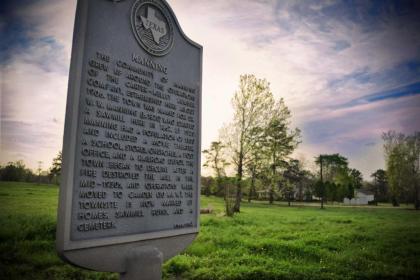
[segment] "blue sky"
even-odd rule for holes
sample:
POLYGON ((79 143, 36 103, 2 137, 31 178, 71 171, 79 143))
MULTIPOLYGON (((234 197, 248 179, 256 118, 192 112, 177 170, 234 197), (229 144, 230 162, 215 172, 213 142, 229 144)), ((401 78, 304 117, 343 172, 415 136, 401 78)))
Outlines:
MULTIPOLYGON (((233 1, 223 0, 203 1, 169 0, 185 33, 204 47, 202 149, 218 138, 218 130, 233 117, 230 100, 237 88, 240 74, 251 73, 270 81, 273 93, 277 98, 283 97, 293 114, 293 125, 303 129, 303 142, 294 155, 298 158, 305 158, 309 168, 315 155, 321 153, 340 153, 349 158, 350 165, 361 170, 366 177, 376 169, 384 167, 381 133, 391 129, 407 133, 420 130, 420 1, 233 1)), ((67 84, 75 6, 75 0, 22 0, 18 1, 2 1, 0 25, 1 113, 0 162, 22 159, 32 168, 37 167, 37 161, 42 160, 44 168, 48 168, 54 155, 61 149, 67 84)))

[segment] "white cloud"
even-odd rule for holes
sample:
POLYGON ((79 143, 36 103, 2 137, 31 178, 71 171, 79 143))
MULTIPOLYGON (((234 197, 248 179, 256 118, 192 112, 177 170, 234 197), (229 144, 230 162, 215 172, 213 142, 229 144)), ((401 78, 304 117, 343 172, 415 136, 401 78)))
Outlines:
POLYGON ((54 38, 57 42, 63 46, 64 50, 64 55, 60 58, 68 64, 70 59, 72 38, 75 12, 76 6, 76 0, 42 0, 23 7, 15 13, 27 24, 31 27, 29 34, 30 38, 37 38, 50 37, 54 38))
MULTIPOLYGON (((207 148, 213 140, 217 139, 219 128, 230 120, 233 113, 229 102, 237 88, 240 74, 253 73, 270 81, 273 92, 278 97, 284 97, 294 116, 293 124, 301 127, 313 120, 325 121, 324 125, 329 125, 328 120, 370 112, 384 119, 371 118, 381 123, 380 129, 392 128, 404 118, 402 129, 410 125, 404 114, 408 104, 399 102, 401 113, 394 113, 395 120, 386 117, 381 109, 393 104, 393 100, 379 102, 374 105, 365 104, 351 109, 333 109, 339 105, 369 94, 416 81, 413 77, 391 78, 379 82, 374 79, 362 82, 348 77, 333 88, 331 81, 340 80, 353 74, 362 72, 369 76, 379 75, 415 57, 420 58, 420 36, 414 36, 418 25, 407 26, 407 19, 388 17, 366 27, 362 20, 367 17, 363 6, 355 7, 361 23, 341 15, 322 16, 323 8, 336 6, 337 1, 320 1, 309 4, 297 1, 202 1, 172 0, 171 4, 185 33, 192 39, 204 46, 203 84, 202 149, 207 148)), ((2 94, 3 121, 22 122, 21 130, 32 137, 41 130, 44 135, 51 135, 50 139, 32 146, 33 153, 23 152, 17 147, 8 151, 7 158, 13 158, 15 154, 26 155, 30 161, 35 162, 41 157, 45 157, 44 161, 49 163, 61 145, 67 78, 66 73, 69 63, 75 7, 76 1, 62 1, 43 0, 16 11, 31 28, 28 37, 34 41, 28 49, 14 50, 12 58, 7 65, 2 66, 3 83, 2 94)), ((358 132, 352 136, 338 131, 335 138, 340 142, 336 147, 344 150, 355 140, 372 136, 371 132, 372 126, 366 126, 361 118, 348 127, 358 132)), ((332 143, 310 143, 315 139, 305 138, 301 150, 311 155, 331 150, 332 143)), ((351 151, 357 155, 361 151, 351 151)), ((13 132, 20 135, 16 128, 13 132)), ((2 134, 6 133, 3 125, 2 134)))
POLYGON ((43 165, 46 169, 62 146, 62 142, 69 62, 70 57, 71 39, 75 1, 42 1, 25 7, 15 12, 30 28, 27 39, 28 47, 17 47, 10 51, 9 58, 0 67, 2 76, 1 87, 1 133, 0 137, 1 163, 23 159, 29 167, 34 168, 38 167, 38 161, 43 161, 43 165))

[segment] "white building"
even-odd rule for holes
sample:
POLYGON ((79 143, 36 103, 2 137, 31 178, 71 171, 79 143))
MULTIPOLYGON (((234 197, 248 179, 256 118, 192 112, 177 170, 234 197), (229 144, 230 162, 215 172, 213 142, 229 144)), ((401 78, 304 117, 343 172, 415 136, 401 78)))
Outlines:
POLYGON ((367 204, 371 201, 374 201, 374 194, 368 191, 362 190, 355 190, 355 197, 352 199, 344 198, 344 201, 343 201, 345 205, 369 205, 367 204))

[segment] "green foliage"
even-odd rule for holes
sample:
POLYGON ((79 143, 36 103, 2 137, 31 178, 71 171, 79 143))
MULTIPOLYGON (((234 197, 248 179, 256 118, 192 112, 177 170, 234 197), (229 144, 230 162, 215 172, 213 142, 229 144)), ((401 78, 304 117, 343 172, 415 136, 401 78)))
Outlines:
MULTIPOLYGON (((203 150, 203 154, 205 155, 206 159, 203 165, 204 167, 208 167, 212 169, 216 175, 216 179, 217 189, 215 194, 221 196, 225 193, 222 183, 222 178, 226 176, 225 167, 229 165, 224 156, 223 151, 225 147, 220 141, 216 141, 211 143, 210 149, 203 150)), ((207 188, 205 194, 210 196, 210 188, 207 188)))
POLYGON ((23 161, 19 160, 20 161, 13 162, 9 162, 6 166, 2 167, 0 165, 0 179, 1 181, 30 182, 35 182, 35 181, 37 177, 30 169, 26 168, 25 163, 24 165, 23 161))
POLYGON ((61 173, 62 159, 62 153, 63 152, 59 151, 58 155, 53 159, 52 166, 50 169, 49 174, 51 179, 53 179, 56 184, 58 184, 61 173))
POLYGON ((375 200, 385 202, 383 201, 388 201, 388 183, 386 173, 386 171, 382 169, 379 169, 372 173, 371 176, 374 180, 373 185, 375 196, 375 200))
MULTIPOLYGON (((248 197, 249 203, 256 195, 256 189, 259 181, 267 185, 271 204, 279 188, 290 197, 293 193, 293 182, 282 178, 281 170, 291 154, 300 142, 300 129, 290 129, 291 121, 291 113, 282 98, 275 102, 268 80, 259 79, 252 75, 241 75, 238 89, 232 100, 234 115, 233 121, 222 129, 220 137, 225 144, 230 155, 230 160, 235 169, 236 177, 236 195, 234 211, 239 213, 244 186, 244 176, 250 175, 250 183, 248 197)), ((204 151, 207 158, 206 165, 209 166, 209 162, 214 162, 216 152, 210 153, 211 149, 204 151)), ((213 142, 221 146, 221 142, 213 142)))
MULTIPOLYGON (((262 145, 267 164, 265 176, 269 182, 270 198, 270 203, 273 203, 273 194, 279 183, 287 197, 290 197, 291 193, 291 186, 288 181, 284 181, 284 176, 281 174, 280 169, 288 169, 287 157, 293 152, 300 142, 300 130, 296 128, 297 129, 292 130, 289 128, 290 124, 291 113, 285 104, 283 99, 280 99, 273 107, 271 112, 272 112, 267 125, 264 131, 264 136, 262 140, 262 145)), ((289 166, 289 182, 294 175, 292 169, 294 168, 289 166)))
POLYGON ((201 194, 205 195, 209 195, 213 193, 213 194, 217 192, 216 188, 218 188, 214 185, 216 185, 214 178, 210 176, 204 177, 202 175, 200 180, 201 186, 201 194))
POLYGON ((413 201, 416 209, 420 209, 420 132, 417 132, 412 135, 407 136, 401 133, 397 133, 394 131, 390 131, 383 134, 385 158, 386 158, 387 174, 391 198, 395 206, 399 205, 399 201, 413 201))
POLYGON ((320 198, 324 196, 325 190, 324 184, 321 180, 317 180, 314 185, 314 193, 316 197, 320 198))
POLYGON ((359 170, 352 168, 350 169, 349 170, 349 174, 351 177, 354 188, 359 189, 362 187, 363 183, 363 178, 362 174, 359 170))
POLYGON ((317 194, 322 200, 320 201, 328 200, 333 202, 336 201, 343 201, 344 197, 350 199, 354 197, 354 189, 360 189, 363 185, 363 177, 361 172, 356 169, 348 167, 348 159, 338 154, 324 154, 315 158, 315 163, 320 167, 319 176, 319 181, 317 184, 317 194))
POLYGON ((240 75, 239 88, 235 93, 232 102, 234 113, 233 121, 225 128, 222 137, 230 151, 232 162, 236 170, 236 174, 237 180, 236 184, 237 190, 234 208, 235 212, 239 212, 242 195, 242 181, 245 170, 245 165, 249 158, 252 150, 257 139, 254 134, 257 128, 264 127, 267 121, 270 110, 274 103, 273 95, 270 89, 269 82, 264 79, 259 79, 252 75, 240 75))
POLYGON ((333 200, 331 201, 337 200, 337 183, 336 185, 337 178, 344 178, 348 171, 348 160, 344 157, 339 154, 323 154, 315 158, 315 162, 320 168, 319 174, 320 178, 320 182, 317 187, 318 189, 317 193, 320 195, 321 201, 321 208, 323 208, 324 202, 326 199, 333 200))
POLYGON ((320 175, 323 179, 323 183, 328 181, 330 182, 334 181, 335 177, 339 174, 347 170, 348 166, 348 159, 343 156, 339 154, 322 154, 315 158, 315 163, 320 166, 321 169, 322 167, 322 173, 320 170, 320 175))

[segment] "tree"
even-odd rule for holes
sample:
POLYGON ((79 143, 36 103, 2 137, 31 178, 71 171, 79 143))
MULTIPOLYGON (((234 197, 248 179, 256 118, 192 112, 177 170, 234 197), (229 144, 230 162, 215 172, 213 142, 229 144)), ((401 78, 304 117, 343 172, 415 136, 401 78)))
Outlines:
POLYGON ((337 188, 336 192, 336 196, 333 198, 337 201, 341 201, 345 198, 352 199, 354 196, 354 191, 356 184, 360 189, 362 186, 362 175, 358 170, 350 168, 340 168, 336 173, 333 179, 335 183, 337 188))
POLYGON ((382 169, 378 169, 378 170, 371 174, 371 176, 374 180, 373 184, 375 196, 377 199, 375 200, 383 201, 387 200, 388 186, 388 184, 386 176, 386 171, 382 169))
POLYGON ((59 178, 61 174, 62 158, 62 153, 63 152, 59 151, 56 157, 53 159, 52 166, 50 169, 49 174, 51 178, 54 178, 56 184, 57 182, 58 184, 58 178, 59 178))
POLYGON ((288 202, 289 207, 290 206, 292 198, 294 197, 294 185, 299 191, 300 195, 302 195, 302 183, 304 179, 305 173, 301 168, 301 164, 299 160, 293 159, 287 163, 287 167, 283 173, 283 177, 287 180, 287 182, 284 187, 284 191, 283 191, 288 202))
POLYGON ((333 182, 335 176, 340 172, 347 169, 348 165, 348 159, 338 154, 322 154, 315 158, 315 163, 320 166, 320 181, 317 185, 317 191, 318 195, 321 199, 321 209, 323 209, 324 201, 326 197, 327 191, 332 192, 332 188, 336 185, 325 184, 326 182, 331 183, 333 182))
POLYGON ((384 149, 387 171, 390 193, 392 202, 394 206, 399 206, 399 202, 403 197, 411 183, 411 170, 408 155, 408 148, 405 142, 406 138, 404 134, 393 131, 389 131, 383 134, 382 137, 384 141, 384 149))
POLYGON ((363 186, 363 178, 362 174, 359 170, 352 168, 350 168, 349 171, 349 175, 350 175, 353 182, 353 184, 354 188, 359 189, 363 186))
POLYGON ((251 180, 250 185, 248 196, 248 203, 256 196, 256 182, 259 177, 263 174, 264 170, 264 158, 263 154, 264 150, 263 145, 264 129, 259 127, 253 129, 251 133, 251 137, 253 137, 255 141, 252 141, 252 145, 249 157, 245 165, 246 170, 249 175, 251 180))
MULTIPOLYGON (((210 148, 203 151, 206 157, 206 160, 203 166, 212 168, 216 175, 216 180, 217 188, 216 193, 221 196, 224 192, 223 187, 221 180, 225 175, 225 168, 228 164, 224 158, 223 153, 223 149, 226 147, 219 141, 215 141, 211 143, 210 148)), ((207 196, 210 195, 210 189, 209 187, 206 193, 207 196)))
POLYGON ((274 192, 282 177, 279 169, 287 167, 286 159, 294 150, 300 142, 300 131, 298 128, 292 129, 289 128, 290 124, 291 113, 285 104, 283 99, 280 99, 274 106, 267 126, 265 130, 263 146, 265 150, 266 161, 270 172, 266 172, 270 179, 269 201, 272 205, 274 196, 274 192))
POLYGON ((34 180, 35 175, 33 173, 30 169, 26 168, 26 167, 22 160, 19 160, 15 162, 10 162, 0 170, 0 179, 3 181, 30 181, 34 180))
POLYGON ((232 155, 232 161, 235 166, 236 172, 236 197, 234 207, 234 212, 239 212, 242 195, 242 180, 244 173, 244 167, 250 156, 251 150, 255 139, 251 137, 256 127, 265 127, 268 114, 273 103, 273 96, 268 83, 265 79, 258 79, 253 75, 241 75, 240 78, 239 88, 232 99, 232 103, 234 111, 234 118, 228 129, 227 145, 231 151, 232 155))
POLYGON ((202 188, 201 187, 202 194, 208 195, 208 194, 212 193, 211 189, 215 182, 214 178, 210 176, 206 177, 201 176, 201 178, 200 180, 202 188))
POLYGON ((414 203, 415 209, 418 210, 420 209, 420 132, 417 132, 412 135, 407 136, 405 141, 407 146, 407 159, 409 167, 410 179, 410 192, 412 192, 414 203))
POLYGON ((302 189, 301 192, 299 188, 298 193, 298 197, 300 201, 306 200, 307 201, 311 201, 313 196, 316 183, 316 177, 313 173, 308 170, 303 170, 303 177, 301 182, 299 183, 302 189))

